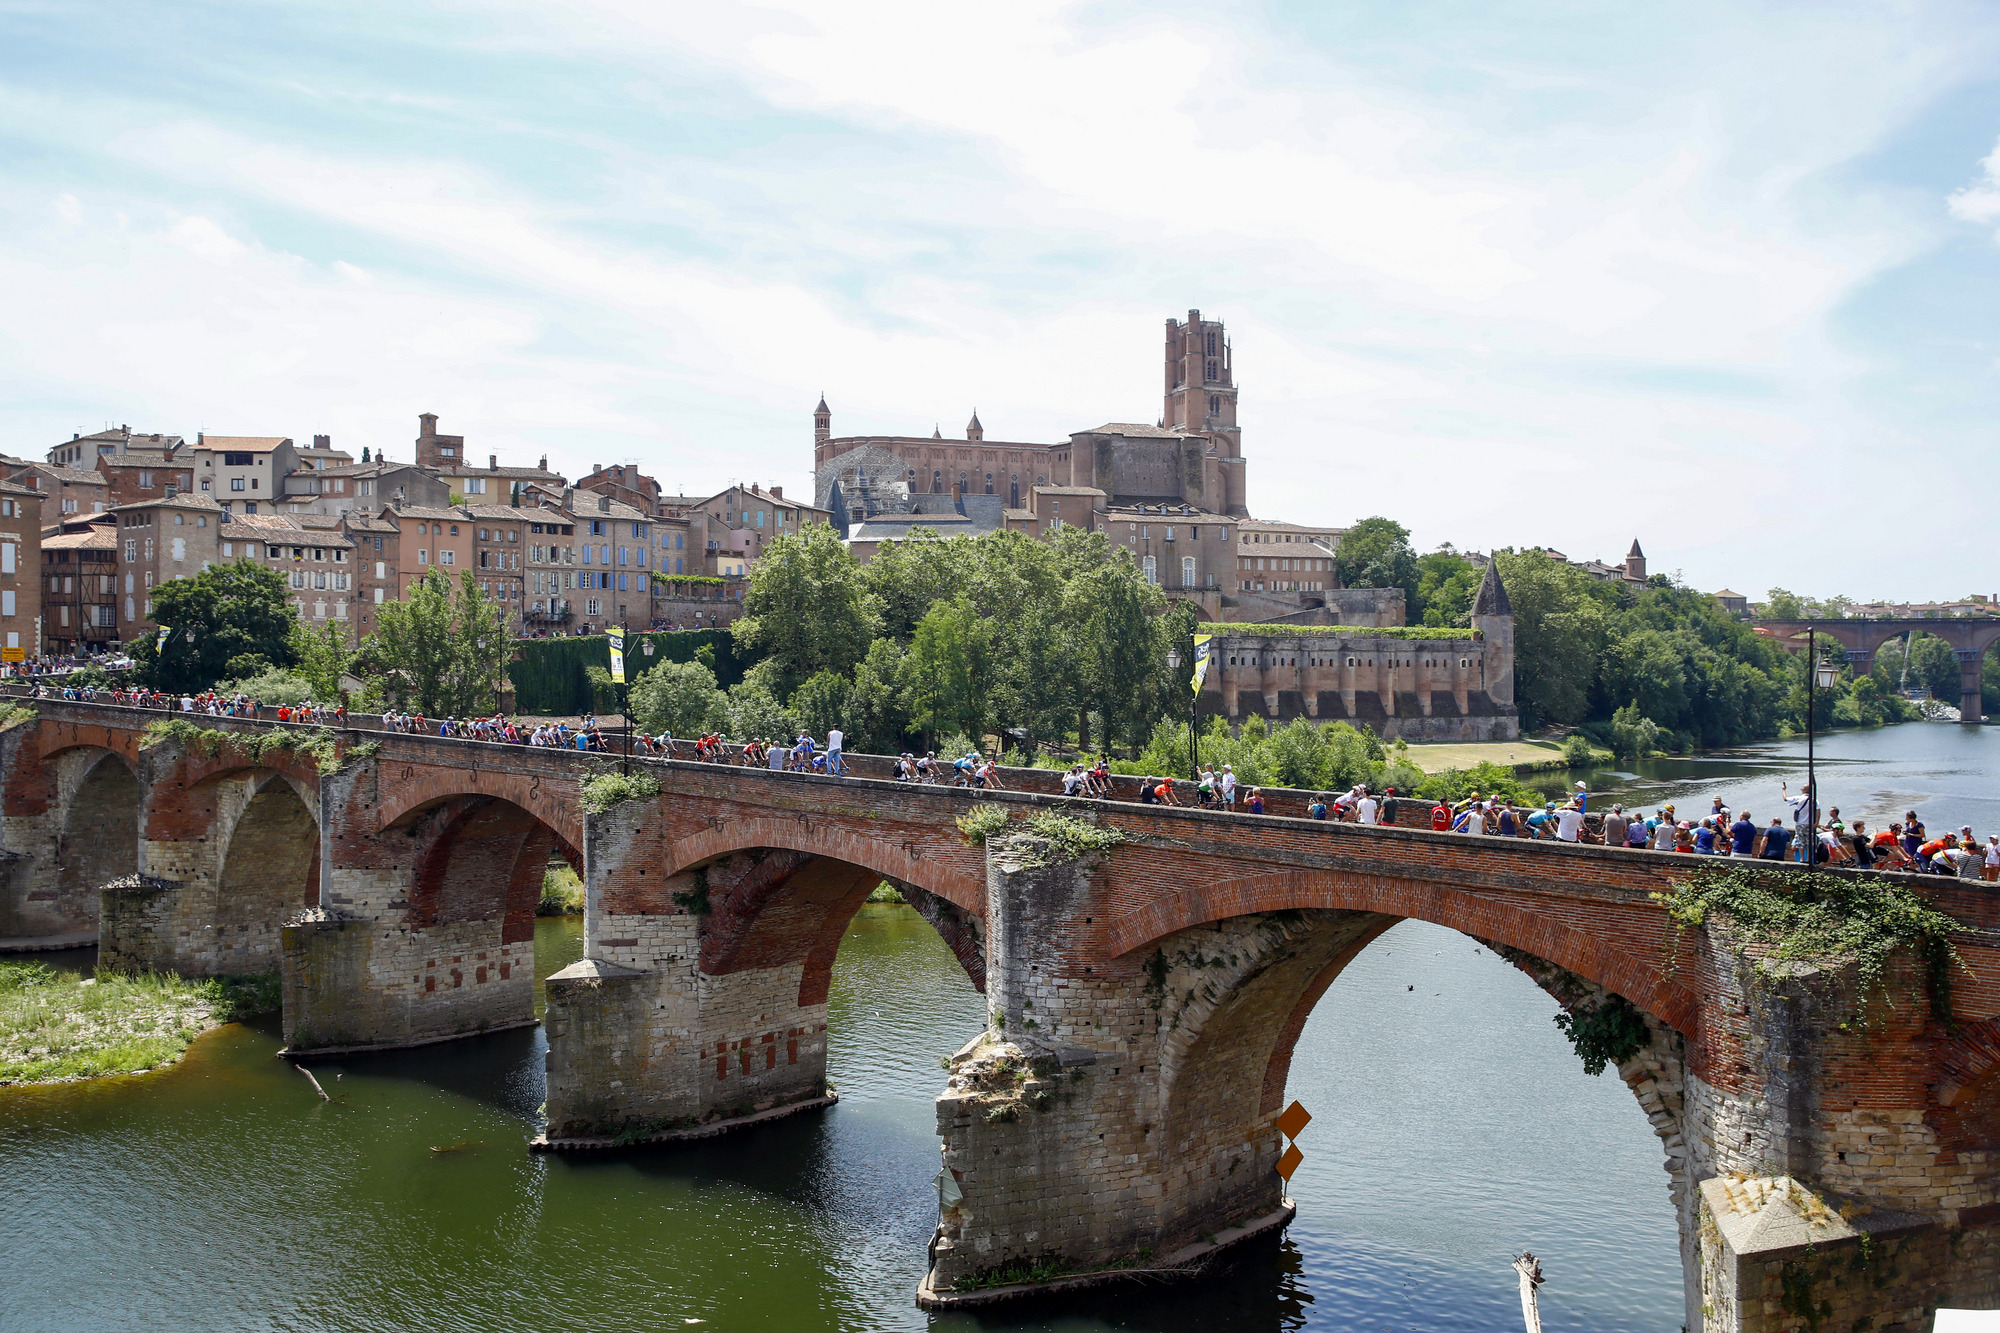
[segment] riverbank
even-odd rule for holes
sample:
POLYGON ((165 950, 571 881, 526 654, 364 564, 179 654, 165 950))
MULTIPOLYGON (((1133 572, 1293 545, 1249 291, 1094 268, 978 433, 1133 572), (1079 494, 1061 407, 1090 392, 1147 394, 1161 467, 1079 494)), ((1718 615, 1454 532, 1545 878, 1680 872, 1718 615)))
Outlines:
POLYGON ((0 1085, 55 1082, 152 1070, 173 1063, 202 1032, 256 1013, 275 1010, 280 1002, 276 977, 190 980, 167 974, 81 976, 37 962, 0 962, 0 1085))
POLYGON ((1408 761, 1427 774, 1453 770, 1470 770, 1483 763, 1491 763, 1521 773, 1563 771, 1570 767, 1560 745, 1550 742, 1523 739, 1515 741, 1475 743, 1437 743, 1408 745, 1408 761))

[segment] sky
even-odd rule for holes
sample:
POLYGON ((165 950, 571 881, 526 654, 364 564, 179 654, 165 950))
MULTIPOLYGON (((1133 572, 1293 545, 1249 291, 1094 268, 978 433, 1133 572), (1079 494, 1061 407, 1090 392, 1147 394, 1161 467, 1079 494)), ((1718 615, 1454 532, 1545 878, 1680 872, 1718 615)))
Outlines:
POLYGON ((1918 599, 2000 591, 1991 540, 2000 375, 2000 8, 1989 3, 1811 4, 1205 4, 661 3, 657 0, 121 5, 0 0, 0 452, 29 457, 107 424, 183 434, 316 435, 410 459, 419 412, 503 463, 639 464, 672 491, 706 495, 739 480, 810 491, 812 408, 825 392, 837 434, 959 434, 976 407, 990 439, 1054 441, 1105 422, 1159 419, 1163 322, 1197 307, 1232 337, 1253 514, 1316 525, 1389 515, 1424 549, 1540 545, 1615 562, 1637 537, 1653 567, 1704 588, 1918 599))

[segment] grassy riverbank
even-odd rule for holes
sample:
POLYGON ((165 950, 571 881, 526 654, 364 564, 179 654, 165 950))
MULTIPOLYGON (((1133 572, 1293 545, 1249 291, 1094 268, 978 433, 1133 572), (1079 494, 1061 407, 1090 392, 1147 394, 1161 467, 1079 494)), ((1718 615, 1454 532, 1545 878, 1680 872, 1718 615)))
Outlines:
POLYGON ((190 980, 167 974, 79 976, 36 962, 0 962, 0 1084, 51 1081, 148 1070, 173 1062, 203 1030, 256 1013, 276 1009, 279 1000, 276 976, 225 980, 190 980))
POLYGON ((1407 760, 1428 774, 1451 770, 1470 770, 1483 763, 1490 763, 1519 772, 1562 771, 1569 767, 1560 745, 1551 742, 1524 740, 1502 742, 1413 744, 1408 747, 1407 760))

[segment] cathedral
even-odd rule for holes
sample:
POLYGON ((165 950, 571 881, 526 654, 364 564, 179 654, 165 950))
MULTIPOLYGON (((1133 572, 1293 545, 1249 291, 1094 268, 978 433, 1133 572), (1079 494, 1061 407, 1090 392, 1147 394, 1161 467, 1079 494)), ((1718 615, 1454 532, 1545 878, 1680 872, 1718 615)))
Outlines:
POLYGON ((837 484, 852 521, 880 514, 926 512, 920 497, 993 497, 995 509, 1033 510, 1035 487, 1088 488, 1100 491, 1108 508, 1184 506, 1210 514, 1241 518, 1247 514, 1246 487, 1231 352, 1223 324, 1190 310, 1186 321, 1167 320, 1164 350, 1164 405, 1159 424, 1109 423, 1054 443, 988 441, 975 410, 962 440, 931 436, 833 436, 830 411, 823 397, 815 412, 816 503, 829 508, 837 484))

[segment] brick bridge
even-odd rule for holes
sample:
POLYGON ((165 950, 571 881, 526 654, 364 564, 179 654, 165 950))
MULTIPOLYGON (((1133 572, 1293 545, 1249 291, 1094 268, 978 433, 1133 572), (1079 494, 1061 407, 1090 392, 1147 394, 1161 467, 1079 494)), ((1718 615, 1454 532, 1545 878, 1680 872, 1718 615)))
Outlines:
MULTIPOLYGON (((1291 1049, 1314 1004, 1349 961, 1399 919, 1430 920, 1486 942, 1571 1008, 1624 995, 1644 1014, 1651 1041, 1619 1067, 1657 1133, 1681 1227, 1689 1327, 1732 1332, 1806 1327, 1922 1330, 1936 1305, 2000 1306, 2000 904, 1974 886, 1921 882, 1938 905, 1969 925, 1950 1025, 1919 1001, 1872 1009, 1866 1029, 1845 1023, 1854 978, 1839 970, 1768 976, 1705 928, 1678 939, 1650 897, 1689 863, 1667 855, 1101 802, 1083 811, 1125 841, 1077 860, 1019 831, 970 846, 954 825, 966 793, 882 781, 886 761, 859 757, 849 779, 635 759, 661 791, 587 815, 579 785, 618 759, 429 737, 343 731, 338 773, 280 749, 144 740, 140 709, 42 700, 36 718, 0 732, 0 937, 99 933, 106 964, 208 974, 283 969, 285 1038, 299 1052, 406 1046, 532 1022, 532 911, 551 855, 579 864, 587 884, 586 957, 548 982, 548 1145, 556 1148, 707 1134, 826 1103, 827 982, 845 925, 879 878, 901 885, 987 996, 990 1025, 953 1058, 937 1108, 944 1155, 964 1197, 943 1215, 921 1301, 951 1306, 955 1280, 1029 1263, 1082 1272, 1148 1256, 1154 1269, 1282 1225, 1290 1215, 1274 1165, 1291 1049)), ((1056 775, 1014 770, 1009 779, 1032 790, 988 795, 1018 821, 1061 803, 1039 789, 1056 775)), ((282 728, 205 718, 210 729, 265 736, 282 728)), ((1921 969, 1903 958, 1891 977, 1908 995, 1921 969)))
POLYGON ((1960 722, 1974 725, 1983 721, 1982 664, 1988 650, 2000 639, 2000 617, 1971 617, 1967 618, 1853 619, 1843 618, 1806 621, 1757 620, 1756 628, 1774 635, 1788 651, 1803 651, 1809 629, 1839 642, 1859 673, 1869 670, 1874 652, 1886 643, 1915 630, 1950 642, 1961 671, 1960 722))

